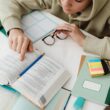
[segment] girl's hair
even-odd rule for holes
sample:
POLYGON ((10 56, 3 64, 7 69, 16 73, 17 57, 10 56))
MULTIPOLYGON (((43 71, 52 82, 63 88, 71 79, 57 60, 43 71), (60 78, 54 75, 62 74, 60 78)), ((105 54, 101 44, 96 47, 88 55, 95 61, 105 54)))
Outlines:
POLYGON ((104 110, 110 110, 110 105, 106 107, 105 108, 104 110))

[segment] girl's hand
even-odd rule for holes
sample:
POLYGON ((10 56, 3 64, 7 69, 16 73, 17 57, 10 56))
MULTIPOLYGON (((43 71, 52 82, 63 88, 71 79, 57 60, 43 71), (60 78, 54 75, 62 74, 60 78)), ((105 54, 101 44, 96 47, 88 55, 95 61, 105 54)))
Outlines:
POLYGON ((31 40, 26 36, 22 30, 18 29, 13 29, 9 31, 9 45, 12 50, 13 48, 13 50, 18 52, 19 54, 20 52, 20 60, 22 61, 24 59, 25 55, 26 52, 29 51, 33 51, 33 48, 31 40))
POLYGON ((59 33, 63 33, 69 36, 76 42, 81 46, 83 45, 83 43, 85 36, 84 35, 80 30, 75 24, 63 24, 57 27, 57 32, 59 33))

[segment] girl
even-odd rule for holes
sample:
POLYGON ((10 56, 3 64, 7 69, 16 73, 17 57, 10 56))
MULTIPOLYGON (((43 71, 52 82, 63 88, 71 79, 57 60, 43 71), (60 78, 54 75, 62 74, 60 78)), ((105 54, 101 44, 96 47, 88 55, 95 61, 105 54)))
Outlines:
POLYGON ((65 34, 67 34, 71 36, 84 50, 84 51, 96 54, 104 58, 110 59, 110 11, 109 13, 110 7, 110 0, 0 0, 0 19, 4 28, 9 36, 9 44, 12 49, 20 53, 20 59, 23 60, 26 52, 28 51, 32 51, 33 50, 32 43, 28 37, 29 36, 26 36, 21 27, 21 23, 20 23, 22 15, 29 13, 34 10, 37 10, 50 9, 50 12, 56 16, 61 18, 67 21, 69 23, 67 24, 63 24, 56 29, 63 33, 65 29, 66 30, 65 34), (90 33, 94 36, 93 38, 83 35, 83 33, 79 30, 82 29, 90 33))

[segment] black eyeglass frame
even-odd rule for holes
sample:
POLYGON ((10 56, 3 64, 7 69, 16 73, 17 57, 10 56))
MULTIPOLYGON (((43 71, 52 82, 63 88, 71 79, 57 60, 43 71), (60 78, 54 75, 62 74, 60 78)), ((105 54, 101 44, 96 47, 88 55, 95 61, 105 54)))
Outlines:
POLYGON ((64 40, 69 36, 67 36, 63 38, 60 37, 56 34, 57 30, 55 30, 52 35, 51 32, 49 35, 45 36, 42 40, 45 44, 51 46, 55 44, 55 37, 56 37, 60 40, 64 40), (53 39, 53 43, 51 43, 51 44, 46 42, 45 39, 49 37, 51 37, 53 39))

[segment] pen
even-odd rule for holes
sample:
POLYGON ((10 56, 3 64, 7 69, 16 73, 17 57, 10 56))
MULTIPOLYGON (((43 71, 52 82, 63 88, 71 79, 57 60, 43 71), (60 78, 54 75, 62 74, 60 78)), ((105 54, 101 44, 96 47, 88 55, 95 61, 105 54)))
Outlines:
POLYGON ((66 110, 67 105, 71 96, 71 92, 66 102, 63 110, 66 110))
POLYGON ((37 62, 44 56, 44 53, 42 54, 38 57, 37 58, 37 59, 30 64, 25 70, 21 72, 19 76, 20 76, 20 77, 26 73, 26 71, 27 71, 37 62))

